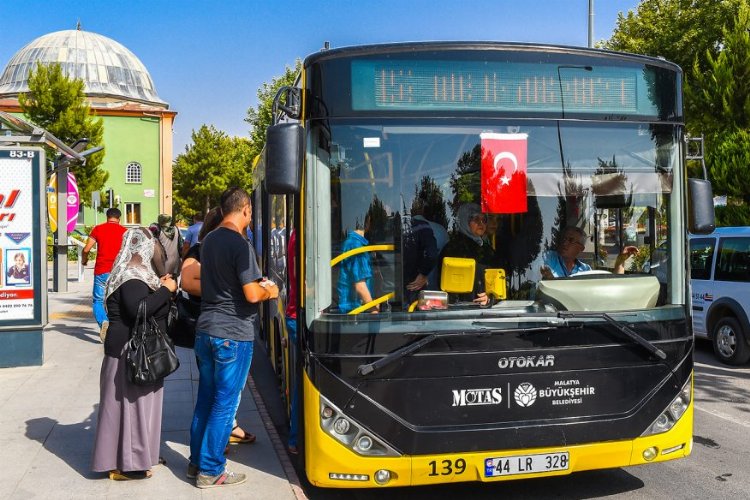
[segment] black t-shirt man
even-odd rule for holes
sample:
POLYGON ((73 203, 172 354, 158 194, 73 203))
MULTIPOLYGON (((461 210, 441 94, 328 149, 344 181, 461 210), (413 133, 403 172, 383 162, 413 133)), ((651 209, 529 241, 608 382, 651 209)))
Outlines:
POLYGON ((200 273, 201 291, 201 313, 196 326, 196 330, 208 333, 212 336, 240 341, 254 341, 254 333, 259 326, 259 311, 258 304, 248 302, 243 292, 243 286, 263 278, 253 249, 248 240, 237 232, 225 227, 219 227, 207 235, 201 243, 200 255, 201 269, 200 273))

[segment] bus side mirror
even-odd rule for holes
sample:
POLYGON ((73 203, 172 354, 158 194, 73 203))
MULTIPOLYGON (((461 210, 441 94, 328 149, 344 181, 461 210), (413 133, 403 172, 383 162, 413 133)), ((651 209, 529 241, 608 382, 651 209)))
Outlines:
POLYGON ((689 205, 688 220, 688 229, 691 234, 709 234, 713 232, 715 228, 715 218, 712 189, 710 181, 696 178, 688 178, 689 205))
POLYGON ((304 141, 303 129, 298 123, 282 123, 268 127, 266 141, 266 165, 265 180, 266 188, 270 194, 295 194, 299 193, 301 181, 301 171, 304 153, 304 141))

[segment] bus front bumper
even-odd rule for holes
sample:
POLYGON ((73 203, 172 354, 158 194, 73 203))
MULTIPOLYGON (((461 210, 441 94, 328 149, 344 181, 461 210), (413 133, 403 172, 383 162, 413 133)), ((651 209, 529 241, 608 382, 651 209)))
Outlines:
POLYGON ((305 376, 305 467, 308 478, 315 486, 337 488, 364 488, 409 486, 472 481, 488 482, 564 475, 581 471, 615 468, 653 463, 687 457, 692 451, 693 409, 692 401, 682 416, 668 432, 629 440, 579 444, 581 445, 495 451, 461 452, 446 454, 388 457, 359 455, 326 433, 319 424, 319 393, 305 376))

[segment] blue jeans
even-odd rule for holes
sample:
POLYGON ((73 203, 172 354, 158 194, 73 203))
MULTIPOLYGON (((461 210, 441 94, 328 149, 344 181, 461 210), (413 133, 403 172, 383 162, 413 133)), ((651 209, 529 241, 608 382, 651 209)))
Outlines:
POLYGON ((211 336, 206 331, 197 331, 194 350, 199 362, 198 366, 200 375, 197 399, 190 433, 190 462, 196 465, 202 474, 214 476, 223 473, 226 463, 224 449, 228 443, 234 418, 239 404, 241 391, 246 382, 253 354, 253 341, 238 341, 211 336))
POLYGON ((102 274, 98 274, 94 276, 94 280, 92 296, 93 310, 94 317, 101 328, 103 322, 108 320, 104 305, 105 291, 105 285, 110 273, 104 273, 102 274))
MULTIPOLYGON (((292 397, 290 415, 290 429, 288 437, 288 447, 297 447, 298 427, 299 403, 300 403, 299 390, 296 378, 292 382, 292 397)), ((291 349, 296 350, 297 326, 297 319, 285 318, 287 330, 291 344, 291 349)))

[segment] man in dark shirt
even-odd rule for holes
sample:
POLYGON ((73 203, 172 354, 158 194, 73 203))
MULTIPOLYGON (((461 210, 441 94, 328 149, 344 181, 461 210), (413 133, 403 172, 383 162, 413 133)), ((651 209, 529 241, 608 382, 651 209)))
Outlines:
POLYGON ((254 337, 259 328, 258 303, 278 296, 277 285, 263 279, 252 247, 245 236, 247 227, 250 223, 252 212, 249 195, 242 189, 234 187, 223 192, 220 202, 223 218, 220 226, 205 237, 201 247, 201 313, 196 326, 195 352, 199 362, 200 381, 191 430, 189 477, 196 476, 196 487, 207 488, 244 483, 246 475, 227 471, 224 450, 228 442, 234 418, 247 377, 252 357, 254 337))

